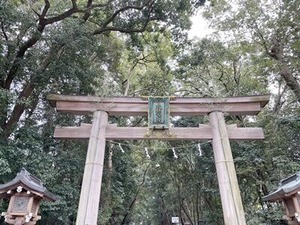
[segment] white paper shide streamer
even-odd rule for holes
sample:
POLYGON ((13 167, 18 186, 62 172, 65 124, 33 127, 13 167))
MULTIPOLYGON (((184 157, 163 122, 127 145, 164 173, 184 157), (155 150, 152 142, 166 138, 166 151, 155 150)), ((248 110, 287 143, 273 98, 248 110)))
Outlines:
POLYGON ((149 154, 148 149, 149 148, 145 147, 145 151, 146 157, 150 159, 151 158, 149 154))
POLYGON ((198 144, 198 148, 199 156, 202 156, 202 151, 201 146, 202 145, 198 144))
POLYGON ((125 153, 124 149, 122 147, 121 143, 119 143, 119 147, 122 153, 125 153))
POLYGON ((175 151, 175 150, 174 146, 172 149, 174 158, 177 159, 178 157, 175 151))

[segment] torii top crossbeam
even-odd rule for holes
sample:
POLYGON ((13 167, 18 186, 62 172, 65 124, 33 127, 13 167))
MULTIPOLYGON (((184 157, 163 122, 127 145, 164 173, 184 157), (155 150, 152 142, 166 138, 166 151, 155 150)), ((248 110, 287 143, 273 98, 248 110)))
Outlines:
MULTIPOLYGON (((106 111, 109 115, 116 116, 146 116, 148 112, 148 102, 142 98, 134 97, 131 98, 127 97, 105 97, 83 96, 73 96, 50 94, 47 98, 52 106, 56 107, 57 111, 75 114, 88 114, 97 111, 106 111)), ((261 110, 269 101, 269 95, 258 95, 254 96, 221 98, 175 98, 170 100, 170 116, 191 116, 206 115, 213 111, 221 111, 233 115, 257 115, 261 110)))

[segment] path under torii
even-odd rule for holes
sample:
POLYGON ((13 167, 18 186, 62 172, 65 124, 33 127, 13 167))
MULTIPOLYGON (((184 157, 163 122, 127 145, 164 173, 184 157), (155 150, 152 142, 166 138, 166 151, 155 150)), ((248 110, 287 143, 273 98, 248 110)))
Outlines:
POLYGON ((171 128, 167 130, 160 130, 149 132, 149 129, 144 127, 119 127, 114 124, 108 124, 108 116, 148 116, 148 102, 141 98, 76 96, 54 95, 52 94, 48 96, 49 103, 60 112, 82 115, 85 114, 93 114, 93 120, 92 124, 84 124, 79 127, 57 127, 54 133, 54 137, 58 139, 89 139, 89 142, 85 166, 76 223, 76 225, 96 225, 97 221, 100 197, 106 140, 143 140, 147 139, 164 140, 213 140, 213 148, 224 219, 225 225, 246 225, 245 217, 233 159, 231 150, 229 140, 256 140, 263 139, 264 137, 262 128, 241 128, 234 125, 226 125, 224 118, 224 114, 235 115, 257 115, 261 110, 269 101, 269 95, 250 96, 225 98, 175 98, 170 100, 170 116, 201 116, 209 115, 210 124, 204 125, 200 125, 196 128, 171 128))

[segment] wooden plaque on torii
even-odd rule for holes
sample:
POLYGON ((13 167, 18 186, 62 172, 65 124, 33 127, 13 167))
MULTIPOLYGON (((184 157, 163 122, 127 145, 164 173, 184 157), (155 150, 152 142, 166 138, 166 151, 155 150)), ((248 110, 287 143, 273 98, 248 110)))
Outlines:
POLYGON ((224 113, 231 115, 257 115, 261 110, 269 101, 269 95, 250 96, 225 98, 174 98, 169 101, 170 116, 190 116, 209 115, 210 124, 204 125, 199 125, 199 127, 169 128, 167 133, 163 128, 149 133, 149 128, 141 127, 119 127, 114 124, 108 124, 108 116, 148 116, 148 102, 140 98, 116 97, 69 96, 52 94, 48 96, 49 103, 60 112, 82 115, 83 114, 93 114, 93 120, 92 124, 84 124, 79 127, 59 127, 55 128, 54 137, 58 139, 89 139, 89 144, 88 148, 78 211, 77 216, 76 225, 96 225, 97 221, 100 197, 105 147, 106 140, 141 140, 145 139, 168 140, 213 140, 213 149, 218 178, 219 188, 222 204, 225 225, 246 225, 245 217, 236 174, 231 150, 229 140, 256 140, 263 139, 264 137, 262 128, 248 128, 225 124, 224 113))

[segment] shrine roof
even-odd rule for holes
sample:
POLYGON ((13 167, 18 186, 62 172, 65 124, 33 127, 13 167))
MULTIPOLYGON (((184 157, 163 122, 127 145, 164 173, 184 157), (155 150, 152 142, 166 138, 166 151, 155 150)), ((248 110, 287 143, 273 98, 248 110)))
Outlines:
POLYGON ((24 189, 37 193, 43 198, 50 201, 56 201, 60 198, 49 191, 47 189, 39 179, 32 175, 24 168, 16 175, 14 179, 4 184, 0 184, 0 197, 4 198, 10 196, 6 193, 10 190, 12 190, 18 187, 18 186, 22 186, 24 189))
POLYGON ((268 195, 263 197, 263 201, 274 201, 281 200, 290 196, 294 194, 300 190, 300 172, 297 173, 286 178, 280 181, 278 189, 268 195))

